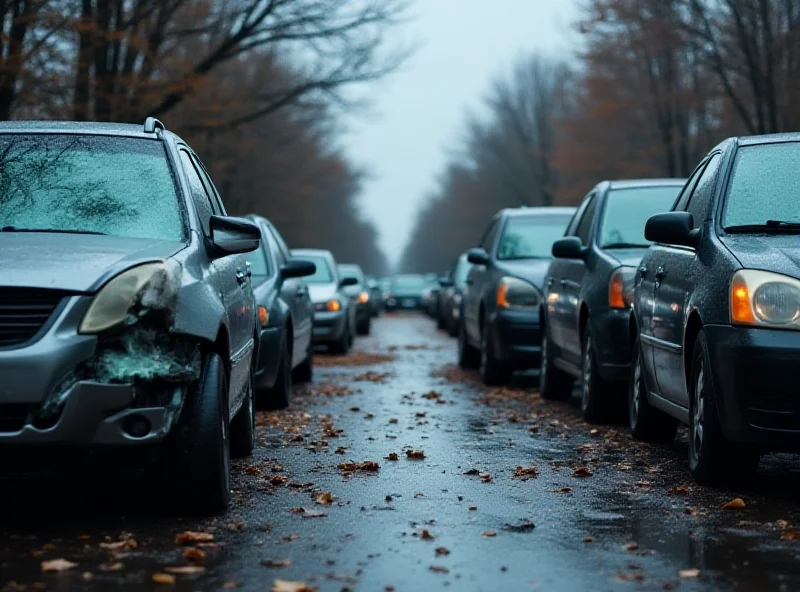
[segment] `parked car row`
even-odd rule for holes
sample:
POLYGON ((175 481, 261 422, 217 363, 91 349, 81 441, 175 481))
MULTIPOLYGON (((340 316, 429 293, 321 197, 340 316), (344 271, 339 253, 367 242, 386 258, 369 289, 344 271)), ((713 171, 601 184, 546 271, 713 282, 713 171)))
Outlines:
POLYGON ((537 369, 542 398, 557 400, 571 398, 577 385, 583 417, 590 422, 610 421, 624 413, 635 439, 664 442, 674 439, 679 423, 689 426, 689 470, 700 484, 751 474, 767 451, 800 451, 800 410, 794 390, 794 366, 800 359, 800 208, 790 194, 800 181, 794 162, 800 153, 800 134, 729 139, 714 148, 687 179, 607 180, 592 188, 577 209, 523 208, 504 210, 495 215, 478 246, 465 252, 441 278, 436 316, 439 326, 458 336, 458 361, 464 368, 478 368, 485 384, 502 385, 516 370, 537 369))
MULTIPOLYGON (((164 481, 183 509, 216 513, 230 502, 230 457, 249 455, 254 448, 255 407, 279 408, 288 405, 293 382, 313 379, 313 346, 321 344, 346 354, 356 334, 370 333, 370 286, 359 267, 338 265, 329 251, 290 250, 274 225, 261 216, 230 217, 217 189, 195 151, 157 120, 149 117, 143 125, 86 123, 4 122, 0 127, 0 269, 0 446, 32 451, 44 448, 51 459, 65 451, 69 462, 86 457, 75 449, 128 457, 164 481)), ((13 462, 19 454, 3 454, 2 462, 13 462)))

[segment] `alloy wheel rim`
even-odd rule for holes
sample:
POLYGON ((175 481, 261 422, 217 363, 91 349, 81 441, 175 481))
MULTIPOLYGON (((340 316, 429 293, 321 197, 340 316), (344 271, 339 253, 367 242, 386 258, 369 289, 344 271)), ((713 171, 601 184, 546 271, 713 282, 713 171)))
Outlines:
POLYGON ((692 434, 693 452, 695 459, 699 458, 701 452, 704 439, 704 424, 703 420, 704 414, 704 371, 702 367, 698 373, 695 385, 695 401, 692 420, 692 434))
POLYGON ((640 393, 642 381, 641 359, 638 355, 634 367, 634 374, 631 411, 632 410, 631 424, 634 425, 638 422, 638 415, 640 403, 640 393))
POLYGON ((582 396, 582 409, 585 410, 589 407, 590 389, 590 383, 592 378, 591 371, 591 364, 592 360, 591 355, 591 337, 587 337, 586 350, 584 353, 583 373, 582 396))

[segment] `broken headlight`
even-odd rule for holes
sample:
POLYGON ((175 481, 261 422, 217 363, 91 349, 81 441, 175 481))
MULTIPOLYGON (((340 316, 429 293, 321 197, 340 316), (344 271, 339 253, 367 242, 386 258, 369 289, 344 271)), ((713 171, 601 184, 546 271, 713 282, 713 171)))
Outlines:
POLYGON ((173 260, 166 260, 162 262, 144 264, 128 270, 116 276, 104 285, 97 294, 81 322, 78 332, 86 334, 95 334, 123 324, 130 324, 149 310, 172 310, 181 280, 181 266, 173 260))

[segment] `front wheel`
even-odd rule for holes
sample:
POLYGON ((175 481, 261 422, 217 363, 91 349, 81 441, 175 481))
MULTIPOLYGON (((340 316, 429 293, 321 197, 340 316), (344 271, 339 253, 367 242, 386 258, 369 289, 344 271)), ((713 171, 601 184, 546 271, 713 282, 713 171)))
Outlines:
POLYGON ((277 375, 273 387, 259 392, 257 402, 260 409, 283 409, 289 406, 292 389, 291 354, 288 348, 287 335, 287 331, 284 329, 281 341, 281 345, 279 349, 280 358, 279 362, 277 375))
POLYGON ((541 355, 539 382, 541 397, 547 400, 568 400, 571 396, 574 379, 568 374, 554 365, 549 340, 546 329, 544 329, 542 338, 541 355))
POLYGON ((352 339, 349 327, 349 322, 347 322, 340 339, 333 343, 329 346, 330 352, 335 354, 344 355, 348 353, 352 343, 352 339))
POLYGON ((694 347, 690 388, 690 414, 688 455, 690 471, 700 485, 719 483, 726 480, 740 479, 751 475, 756 472, 760 458, 759 451, 729 442, 723 434, 717 409, 718 396, 713 382, 706 339, 702 329, 696 339, 694 347))
POLYGON ((293 380, 297 383, 307 383, 312 381, 313 377, 313 348, 310 342, 306 352, 306 357, 302 363, 294 370, 293 375, 294 373, 293 380))
POLYGON ((643 355, 638 337, 637 336, 632 349, 632 366, 629 387, 629 425, 634 438, 641 441, 666 443, 674 440, 678 427, 678 421, 650 405, 645 378, 643 362, 643 355))
POLYGON ((467 337, 465 324, 462 320, 459 324, 458 333, 458 363, 461 368, 468 369, 476 369, 480 364, 481 356, 480 351, 469 344, 467 337))
POLYGON ((584 420, 590 423, 595 423, 607 419, 610 415, 610 403, 609 398, 610 385, 600 377, 596 353, 590 327, 587 322, 583 338, 582 351, 581 409, 584 420))
POLYGON ((248 380, 247 391, 245 398, 239 411, 230 423, 231 453, 232 457, 247 457, 252 453, 255 441, 255 398, 253 368, 251 367, 248 380))
POLYGON ((496 356, 493 345, 493 341, 491 333, 491 326, 487 320, 484 326, 481 338, 480 365, 480 372, 483 382, 488 386, 500 386, 505 384, 510 380, 511 373, 507 365, 496 356))
POLYGON ((362 336, 366 336, 370 334, 371 330, 371 316, 367 316, 364 320, 358 323, 357 328, 357 334, 362 336))

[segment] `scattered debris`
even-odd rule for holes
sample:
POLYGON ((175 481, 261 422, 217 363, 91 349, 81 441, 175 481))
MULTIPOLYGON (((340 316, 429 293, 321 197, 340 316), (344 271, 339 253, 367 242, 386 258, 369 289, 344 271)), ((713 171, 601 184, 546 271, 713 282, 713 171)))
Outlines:
POLYGON ((406 450, 406 455, 408 459, 416 460, 420 460, 425 458, 425 454, 423 450, 406 450))
POLYGON ((62 558, 44 561, 41 562, 41 571, 47 573, 68 571, 78 566, 78 564, 62 558))
POLYGON ((537 467, 533 466, 526 468, 521 466, 517 466, 512 477, 515 479, 526 480, 537 477, 539 475, 539 471, 537 467))
POLYGON ((743 509, 747 506, 742 498, 735 498, 722 506, 722 510, 738 510, 743 509))

